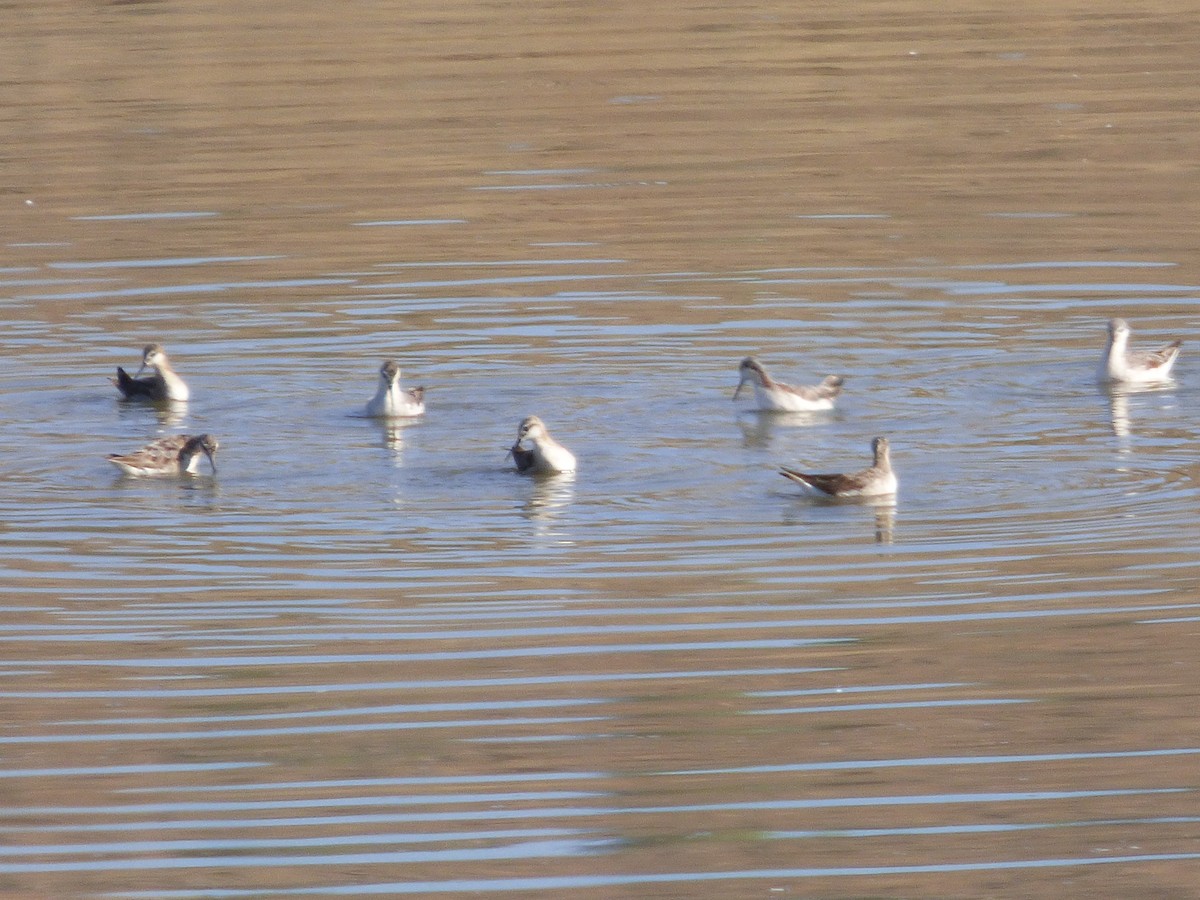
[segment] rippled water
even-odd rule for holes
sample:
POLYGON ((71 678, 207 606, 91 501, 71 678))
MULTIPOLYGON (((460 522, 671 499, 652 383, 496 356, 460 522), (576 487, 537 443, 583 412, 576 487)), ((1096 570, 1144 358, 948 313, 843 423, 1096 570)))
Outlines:
POLYGON ((7 896, 254 896, 388 894, 663 896, 1193 896, 1200 846, 1196 809, 1197 409, 1192 352, 1200 274, 1180 243, 1191 185, 1164 186, 1195 122, 1167 116, 1197 93, 1172 75, 1192 44, 1158 39, 1170 20, 1048 14, 1036 36, 998 13, 974 20, 881 3, 871 21, 799 18, 787 7, 598 14, 551 3, 535 28, 522 13, 454 6, 322 16, 271 36, 248 14, 217 3, 185 10, 150 3, 107 6, 87 28, 49 9, 24 24, 23 38, 79 71, 47 71, 26 59, 9 126, 17 182, 4 212, 0 564, 5 572, 0 670, 0 891, 7 896), (1185 338, 1178 381, 1162 390, 1106 391, 1093 382, 1107 318, 1130 318, 1139 345, 1185 338), (889 436, 902 487, 894 505, 813 502, 775 473, 780 464, 827 470, 863 467, 874 435, 889 436), (848 379, 836 412, 772 417, 731 399, 740 358, 753 352, 778 378, 808 384, 833 371, 848 379), (221 439, 215 477, 124 479, 103 458, 167 434, 208 431, 221 439), (118 401, 106 378, 160 340, 194 391, 190 404, 162 409, 118 401), (516 475, 505 452, 531 412, 580 458, 577 476, 539 481, 516 475), (389 425, 359 416, 385 357, 427 389, 425 417, 389 425), (1139 47, 1118 92, 1100 61, 1115 41, 1139 47), (407 87, 393 108, 366 86, 407 87), (790 104, 807 111, 810 128, 782 124, 790 104), (88 70, 104 62, 113 77, 91 90, 88 70), (1026 117, 1008 119, 997 84, 1026 117), (916 136, 932 121, 945 148, 916 136))

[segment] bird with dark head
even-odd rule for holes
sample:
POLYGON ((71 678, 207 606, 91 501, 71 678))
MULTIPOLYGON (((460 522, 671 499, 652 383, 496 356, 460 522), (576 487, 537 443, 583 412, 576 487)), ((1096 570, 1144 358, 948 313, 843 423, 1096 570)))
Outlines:
POLYGON ((111 454, 106 458, 126 474, 136 476, 191 475, 198 474, 200 457, 207 457, 214 475, 216 471, 214 457, 219 447, 217 439, 206 433, 198 436, 177 435, 159 439, 129 454, 111 454))

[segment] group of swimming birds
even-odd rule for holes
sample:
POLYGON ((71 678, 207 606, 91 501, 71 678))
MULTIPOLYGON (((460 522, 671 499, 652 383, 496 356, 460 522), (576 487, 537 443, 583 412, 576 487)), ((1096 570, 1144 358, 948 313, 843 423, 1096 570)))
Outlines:
MULTIPOLYGON (((1154 352, 1130 352, 1128 345, 1131 329, 1126 321, 1117 317, 1108 323, 1109 336, 1098 374, 1100 381, 1112 384, 1154 385, 1168 382, 1183 341, 1177 340, 1154 352)), ((739 366, 740 379, 732 397, 736 400, 747 384, 752 385, 758 408, 765 412, 807 412, 832 409, 845 381, 841 376, 828 375, 817 385, 796 387, 774 380, 758 360, 748 356, 739 366)), ((853 473, 814 474, 782 466, 780 474, 817 495, 836 498, 868 498, 895 495, 899 483, 891 465, 888 439, 879 436, 872 440, 873 461, 871 466, 853 473)), ((162 438, 130 454, 112 454, 107 459, 126 473, 134 476, 196 474, 203 456, 216 473, 214 457, 219 445, 214 437, 204 434, 195 436, 179 435, 162 438)), ((164 402, 186 402, 191 395, 187 385, 173 368, 164 349, 158 343, 145 346, 141 368, 132 376, 120 367, 113 382, 125 398, 164 402)), ((540 475, 570 474, 576 470, 576 457, 552 437, 540 417, 528 416, 519 424, 517 438, 509 451, 519 472, 540 475)), ((377 391, 363 409, 366 417, 405 418, 425 413, 424 387, 402 389, 400 367, 390 359, 381 365, 377 391)))

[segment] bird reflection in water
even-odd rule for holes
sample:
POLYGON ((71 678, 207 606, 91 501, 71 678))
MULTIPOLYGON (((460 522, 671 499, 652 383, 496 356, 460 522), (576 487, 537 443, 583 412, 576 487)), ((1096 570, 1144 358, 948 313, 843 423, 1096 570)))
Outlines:
POLYGON ((415 421, 410 420, 380 419, 380 428, 381 444, 388 452, 394 466, 399 467, 403 466, 404 433, 407 428, 416 425, 415 421))
POLYGON ((829 421, 830 413, 810 412, 765 412, 757 410, 751 410, 739 415, 736 420, 743 436, 743 446, 748 449, 769 447, 774 437, 775 428, 805 428, 817 423, 829 421))
MULTIPOLYGON (((1163 394, 1163 403, 1170 405, 1174 403, 1173 384, 1132 385, 1128 384, 1111 384, 1103 386, 1103 391, 1107 396, 1110 408, 1110 422, 1113 435, 1118 439, 1118 446, 1121 453, 1131 453, 1130 440, 1134 435, 1137 422, 1133 415, 1135 405, 1141 405, 1143 414, 1151 398, 1145 397, 1141 400, 1134 399, 1136 395, 1163 394)), ((1142 431, 1146 432, 1146 426, 1142 425, 1142 431)))
POLYGON ((882 544, 892 544, 894 539, 894 533, 896 513, 896 504, 894 498, 884 499, 869 504, 874 508, 875 534, 875 542, 882 544))
POLYGON ((538 478, 531 481, 529 494, 521 508, 522 516, 538 524, 540 534, 549 533, 548 529, 570 505, 574 499, 575 478, 571 473, 538 478))

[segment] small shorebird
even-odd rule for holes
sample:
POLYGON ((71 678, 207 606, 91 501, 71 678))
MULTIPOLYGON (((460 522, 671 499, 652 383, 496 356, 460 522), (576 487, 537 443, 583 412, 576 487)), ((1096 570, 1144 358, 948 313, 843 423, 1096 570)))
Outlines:
POLYGON ((1179 354, 1182 341, 1176 340, 1159 350, 1150 352, 1132 352, 1127 349, 1131 330, 1127 322, 1120 318, 1114 318, 1108 323, 1109 337, 1098 374, 1101 381, 1110 382, 1143 384, 1170 381, 1170 372, 1179 354))
POLYGON ((746 383, 752 383, 759 409, 764 411, 791 412, 823 410, 832 409, 844 382, 842 376, 828 375, 818 385, 795 387, 772 379, 761 364, 755 359, 747 356, 739 366, 740 380, 732 398, 737 399, 746 383))
POLYGON ((400 368, 393 360, 386 360, 380 368, 379 384, 375 396, 366 404, 365 415, 372 417, 386 417, 390 418, 419 416, 425 412, 425 406, 423 400, 424 386, 405 390, 400 385, 400 368))
POLYGON ((154 401, 188 401, 190 394, 187 385, 174 370, 163 347, 157 343, 144 346, 142 365, 134 376, 130 376, 123 368, 118 367, 116 377, 113 381, 125 399, 146 399, 154 401), (153 369, 153 374, 146 377, 138 377, 148 368, 153 369))
POLYGON ((899 484, 891 466, 888 439, 877 436, 872 442, 874 461, 870 467, 851 474, 809 474, 782 467, 780 475, 827 496, 842 498, 875 497, 895 493, 899 484))
POLYGON ((110 454, 107 459, 128 475, 143 476, 197 474, 201 455, 206 456, 215 474, 214 455, 219 447, 218 440, 206 434, 196 436, 180 435, 161 438, 130 454, 110 454))
POLYGON ((573 454, 551 437, 544 424, 537 416, 529 416, 519 424, 517 440, 509 451, 512 455, 518 471, 534 474, 562 474, 574 472, 576 467, 576 460, 573 454), (527 437, 531 443, 531 448, 522 447, 522 443, 527 437))

